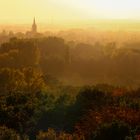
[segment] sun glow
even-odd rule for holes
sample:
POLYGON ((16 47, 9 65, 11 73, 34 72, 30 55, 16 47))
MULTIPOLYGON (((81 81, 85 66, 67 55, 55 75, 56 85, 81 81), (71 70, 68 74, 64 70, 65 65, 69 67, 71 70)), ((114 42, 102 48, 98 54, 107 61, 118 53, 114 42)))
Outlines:
POLYGON ((140 1, 138 0, 76 0, 72 0, 68 2, 67 0, 60 0, 62 3, 70 7, 70 6, 82 12, 83 13, 88 14, 86 15, 95 18, 114 18, 118 19, 119 18, 125 18, 123 19, 130 18, 140 18, 140 1))
POLYGON ((11 0, 5 0, 3 1, 1 0, 0 9, 0 22, 7 22, 26 23, 30 21, 31 21, 32 17, 36 16, 39 20, 41 22, 45 22, 49 20, 53 17, 55 21, 56 22, 63 21, 61 22, 68 21, 73 21, 89 19, 135 19, 139 20, 140 18, 140 1, 138 0, 11 0))

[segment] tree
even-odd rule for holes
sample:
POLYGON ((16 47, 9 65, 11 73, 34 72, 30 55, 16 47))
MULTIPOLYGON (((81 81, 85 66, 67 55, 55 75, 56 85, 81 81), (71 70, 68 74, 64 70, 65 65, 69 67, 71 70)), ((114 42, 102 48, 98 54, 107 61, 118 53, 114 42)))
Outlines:
POLYGON ((0 126, 0 140, 18 140, 18 136, 16 132, 15 131, 4 126, 0 126))
POLYGON ((124 139, 128 136, 130 136, 131 132, 130 134, 130 129, 128 125, 121 122, 113 122, 109 124, 104 124, 99 127, 98 129, 93 135, 91 139, 96 140, 126 140, 124 139))

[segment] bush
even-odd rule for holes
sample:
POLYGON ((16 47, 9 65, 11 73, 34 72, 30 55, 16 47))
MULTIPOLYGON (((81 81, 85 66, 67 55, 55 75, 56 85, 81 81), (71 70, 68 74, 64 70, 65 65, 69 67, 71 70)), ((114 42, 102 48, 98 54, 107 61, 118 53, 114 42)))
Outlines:
POLYGON ((123 123, 124 122, 119 122, 115 121, 109 124, 105 124, 101 125, 102 126, 98 128, 98 129, 94 134, 93 139, 96 140, 126 140, 124 139, 128 138, 129 135, 131 135, 130 129, 128 125, 123 123))
POLYGON ((71 135, 73 134, 69 134, 64 132, 60 132, 58 133, 54 130, 50 128, 49 128, 47 132, 40 131, 37 137, 37 140, 85 140, 84 137, 80 136, 79 136, 75 134, 71 135))
POLYGON ((6 128, 8 127, 2 126, 0 128, 0 140, 18 140, 18 136, 16 132, 14 130, 10 129, 6 128))

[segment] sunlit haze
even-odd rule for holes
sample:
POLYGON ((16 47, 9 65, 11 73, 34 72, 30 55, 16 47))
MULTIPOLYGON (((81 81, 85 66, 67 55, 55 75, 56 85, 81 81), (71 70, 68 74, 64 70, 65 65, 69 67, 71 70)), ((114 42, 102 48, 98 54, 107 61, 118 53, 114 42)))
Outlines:
POLYGON ((53 22, 57 24, 58 23, 64 23, 75 22, 76 23, 82 20, 88 20, 88 21, 96 19, 130 19, 139 20, 140 18, 140 1, 138 0, 1 0, 0 5, 0 23, 15 23, 19 24, 24 23, 30 23, 32 18, 35 16, 41 24, 42 23, 47 23, 49 24, 53 22))
POLYGON ((0 0, 0 140, 140 140, 140 0, 0 0))

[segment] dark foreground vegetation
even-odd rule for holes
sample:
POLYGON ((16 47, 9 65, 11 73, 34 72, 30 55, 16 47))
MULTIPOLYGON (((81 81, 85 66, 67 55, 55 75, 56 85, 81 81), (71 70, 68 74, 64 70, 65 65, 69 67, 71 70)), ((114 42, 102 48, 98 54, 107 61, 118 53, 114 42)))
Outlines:
MULTIPOLYGON (((113 79, 113 75, 117 76, 118 82, 129 75, 130 80, 136 78, 137 85, 139 82, 139 66, 136 67, 133 62, 139 57, 139 51, 136 49, 128 48, 130 54, 122 55, 123 49, 119 50, 119 52, 113 56, 108 54, 95 59, 90 59, 82 58, 84 54, 80 56, 76 54, 73 57, 70 55, 76 53, 75 49, 80 49, 78 52, 82 54, 80 46, 70 51, 69 45, 62 39, 52 37, 54 38, 30 39, 19 39, 13 38, 7 43, 2 44, 0 48, 0 140, 77 140, 138 140, 140 133, 140 88, 130 88, 130 85, 125 88, 121 86, 116 86, 116 87, 104 84, 93 86, 87 86, 83 87, 79 86, 67 86, 64 81, 57 80, 74 74, 74 72, 82 77, 94 77, 94 73, 97 78, 105 74, 106 78, 109 74, 109 80, 113 79), (108 73, 109 67, 113 65, 118 70, 111 68, 112 73, 108 73), (127 64, 127 71, 124 72, 124 68, 127 64), (107 68, 102 69, 106 64, 107 68), (124 64, 129 60, 129 61, 124 67, 124 64), (116 66, 122 64, 120 68, 116 66), (86 65, 88 69, 83 69, 86 65), (129 70, 130 66, 134 66, 129 70), (131 58, 132 54, 135 55, 131 58)), ((135 65, 139 63, 139 61, 135 61, 135 65)))
POLYGON ((1 132, 0 138, 3 140, 16 140, 19 136, 23 140, 28 138, 28 137, 32 140, 36 139, 39 140, 53 140, 58 139, 75 140, 84 140, 82 139, 91 140, 124 140, 131 139, 135 140, 140 133, 140 90, 132 91, 128 91, 124 89, 111 87, 106 85, 97 85, 99 86, 87 87, 81 89, 72 87, 61 87, 53 89, 43 90, 34 91, 34 88, 27 91, 25 90, 16 90, 6 91, 1 93, 0 104, 0 134, 1 132))

